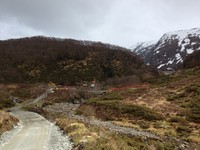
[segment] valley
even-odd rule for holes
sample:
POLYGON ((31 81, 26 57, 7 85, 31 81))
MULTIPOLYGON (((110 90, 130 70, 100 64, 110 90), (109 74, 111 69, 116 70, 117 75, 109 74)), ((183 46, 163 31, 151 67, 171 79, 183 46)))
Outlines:
MULTIPOLYGON (((82 149, 89 150, 95 149, 99 150, 104 149, 119 150, 117 149, 168 150, 172 150, 176 149, 185 150, 198 150, 200 146, 200 80, 200 70, 199 65, 200 55, 197 47, 192 54, 185 55, 180 67, 175 66, 170 74, 166 75, 161 71, 170 71, 165 68, 173 66, 157 67, 151 64, 146 65, 141 58, 134 53, 124 48, 103 43, 65 39, 64 40, 44 37, 32 37, 14 40, 0 41, 0 48, 1 60, 0 67, 0 109, 1 123, 0 130, 1 132, 0 149, 26 150, 31 149, 71 149, 78 150, 82 149)), ((149 49, 139 56, 147 56, 153 47, 152 43, 148 43, 149 49)))
MULTIPOLYGON (((94 95, 90 92, 91 90, 89 86, 87 90, 77 86, 65 88, 59 85, 51 92, 45 96, 39 96, 40 98, 36 100, 31 100, 36 103, 30 103, 30 99, 22 102, 23 109, 41 114, 42 115, 49 120, 53 122, 71 138, 75 149, 83 148, 86 149, 102 149, 100 148, 114 149, 117 147, 129 149, 133 148, 138 149, 142 148, 147 149, 158 149, 163 147, 163 149, 174 149, 178 147, 180 149, 198 149, 199 143, 199 127, 198 103, 199 93, 199 84, 200 78, 199 74, 200 68, 193 68, 168 76, 164 76, 159 79, 154 79, 150 80, 148 85, 135 86, 112 88, 107 87, 106 93, 98 93, 94 95), (196 107, 189 107, 195 102, 196 107), (108 141, 112 139, 112 144, 108 141), (196 111, 192 113, 194 108, 196 111), (190 84, 187 83, 189 79, 190 84)), ((39 84, 33 85, 18 85, 18 89, 27 86, 25 91, 29 91, 29 88, 34 89, 38 92, 38 87, 45 92, 44 87, 48 89, 48 86, 39 84)), ((32 94, 38 95, 34 91, 32 94)), ((34 97, 34 95, 30 95, 29 96, 34 97)), ((12 108, 9 110, 16 110, 12 108)))

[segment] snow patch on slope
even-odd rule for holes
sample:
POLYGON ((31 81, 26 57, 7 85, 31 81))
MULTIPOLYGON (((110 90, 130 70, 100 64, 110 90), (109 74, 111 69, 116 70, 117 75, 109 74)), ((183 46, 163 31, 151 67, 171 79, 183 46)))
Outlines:
POLYGON ((165 64, 161 64, 156 68, 158 69, 163 68, 161 67, 165 66, 165 64))
POLYGON ((190 39, 187 38, 181 41, 181 39, 178 44, 178 46, 181 46, 181 52, 182 52, 186 49, 186 45, 190 44, 190 39))
POLYGON ((145 42, 141 42, 137 43, 129 48, 134 52, 138 54, 139 53, 144 52, 146 47, 150 47, 154 46, 154 44, 158 41, 149 41, 145 42))
POLYGON ((181 62, 182 64, 183 60, 180 54, 178 52, 175 56, 177 61, 176 64, 177 64, 181 62))
POLYGON ((195 51, 193 49, 187 49, 187 54, 191 54, 195 51))
MULTIPOLYGON (((185 46, 189 44, 190 44, 190 40, 189 37, 194 37, 192 36, 199 37, 200 39, 200 28, 192 28, 194 29, 184 30, 180 30, 172 32, 165 33, 161 38, 159 41, 160 41, 160 42, 159 46, 153 51, 155 52, 161 48, 164 47, 166 42, 170 44, 174 40, 178 40, 178 46, 182 47, 181 48, 182 53, 185 49, 185 46)), ((194 45, 195 45, 194 41, 193 44, 194 45)))
POLYGON ((180 30, 172 32, 170 32, 166 33, 166 36, 169 35, 173 36, 174 35, 177 37, 175 38, 182 39, 183 41, 184 38, 194 36, 200 37, 200 28, 195 28, 191 29, 185 30, 180 30))

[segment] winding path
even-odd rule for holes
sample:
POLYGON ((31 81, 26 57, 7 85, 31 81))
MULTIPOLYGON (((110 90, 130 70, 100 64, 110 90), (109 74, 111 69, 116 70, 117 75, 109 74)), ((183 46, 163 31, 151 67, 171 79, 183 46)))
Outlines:
MULTIPOLYGON (((36 113, 26 111, 22 111, 18 109, 22 107, 15 107, 10 109, 12 110, 11 114, 18 118, 20 121, 20 125, 16 128, 10 131, 3 134, 0 139, 0 149, 3 150, 70 150, 72 149, 72 145, 69 138, 66 136, 64 136, 57 126, 50 122, 40 115, 36 113)), ((47 93, 45 93, 33 101, 34 102, 38 101, 46 96, 47 93)))

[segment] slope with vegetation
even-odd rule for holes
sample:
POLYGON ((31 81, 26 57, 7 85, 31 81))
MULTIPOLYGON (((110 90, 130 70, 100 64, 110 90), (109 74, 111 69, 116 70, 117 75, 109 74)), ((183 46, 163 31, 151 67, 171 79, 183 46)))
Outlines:
POLYGON ((137 45, 132 47, 132 51, 138 54, 139 55, 144 59, 145 63, 151 65, 160 70, 164 71, 173 70, 177 70, 183 68, 183 62, 187 56, 191 54, 196 51, 200 51, 200 28, 194 28, 192 29, 184 30, 180 30, 172 32, 165 33, 158 41, 150 44, 147 42, 137 45))
MULTIPOLYGON (((70 40, 64 40, 52 39, 41 37, 4 41, 1 44, 0 53, 6 57, 0 60, 6 66, 0 65, 2 71, 0 75, 1 82, 23 82, 27 83, 36 82, 47 82, 52 81, 58 83, 64 82, 70 84, 78 82, 96 80, 102 81, 111 78, 102 84, 104 93, 100 95, 95 95, 92 88, 73 86, 59 86, 43 100, 24 109, 37 112, 56 122, 59 127, 67 134, 71 137, 74 143, 74 149, 147 149, 170 150, 179 149, 184 150, 197 149, 200 144, 200 125, 200 111, 200 70, 198 61, 199 56, 198 52, 191 55, 184 62, 184 69, 176 72, 168 76, 161 76, 153 79, 148 77, 154 76, 157 73, 145 67, 141 60, 137 58, 134 54, 118 47, 114 47, 98 43, 85 42, 70 40), (151 135, 156 135, 159 139, 155 139, 144 136, 135 136, 128 134, 123 134, 132 129, 141 133, 148 133, 151 135), (145 81, 145 83, 136 82, 135 80, 145 81), (90 121, 96 122, 91 125, 90 121), (112 126, 112 131, 109 127, 112 126), (101 125, 102 122, 106 124, 101 125)), ((47 88, 46 84, 1 84, 1 108, 10 107, 19 103, 25 103, 38 96, 47 88)))
POLYGON ((186 58, 183 64, 184 68, 191 68, 195 67, 200 66, 200 51, 195 51, 195 52, 191 54, 187 57, 186 58))
POLYGON ((142 78, 142 73, 146 71, 150 73, 150 71, 145 70, 145 66, 141 60, 133 53, 123 48, 106 44, 95 42, 79 41, 68 39, 60 39, 41 37, 32 37, 30 38, 16 39, 4 41, 0 41, 0 71, 1 69, 0 78, 0 82, 30 83, 39 82, 49 82, 73 84, 78 82, 87 81, 97 80, 101 81, 108 78, 128 76, 134 76, 138 77, 138 79, 142 78))
POLYGON ((175 149, 188 150, 192 150, 199 147, 200 143, 199 133, 200 133, 199 119, 200 113, 199 101, 200 79, 200 67, 194 67, 196 68, 185 69, 168 76, 162 76, 156 79, 148 80, 148 84, 128 86, 120 85, 118 84, 116 88, 110 87, 103 87, 108 88, 107 93, 97 96, 91 95, 87 92, 79 90, 77 91, 72 91, 58 90, 48 96, 44 101, 44 103, 41 108, 35 108, 35 111, 42 113, 47 117, 53 119, 73 140, 76 148, 91 149, 95 147, 95 149, 103 149, 101 148, 114 149, 117 147, 129 149, 160 149, 171 150, 175 149), (146 138, 139 136, 127 135, 123 133, 131 128, 139 132, 142 131, 146 131, 159 136, 161 140, 146 138), (119 128, 115 126, 120 126, 124 127, 123 131, 117 132, 119 128), (110 130, 110 121, 115 125, 110 130), (72 107, 72 111, 77 114, 71 114, 70 106, 72 107), (101 122, 108 123, 103 126, 101 122), (117 133, 109 131, 114 129, 117 133), (78 105, 72 103, 77 103, 79 100, 78 105), (92 124, 87 121, 91 120, 92 124), (111 139, 112 143, 109 142, 111 139))

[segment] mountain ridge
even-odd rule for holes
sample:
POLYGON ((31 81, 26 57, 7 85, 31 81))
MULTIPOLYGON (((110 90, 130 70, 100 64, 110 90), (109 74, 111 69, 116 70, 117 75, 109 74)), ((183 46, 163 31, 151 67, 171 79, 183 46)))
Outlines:
POLYGON ((171 70, 177 70, 183 67, 183 62, 186 57, 190 54, 191 54, 195 51, 200 50, 200 28, 193 28, 191 29, 174 31, 165 33, 158 41, 149 46, 149 45, 145 46, 139 49, 137 48, 131 50, 141 56, 144 60, 145 63, 154 67, 159 70, 164 70, 162 71, 171 70), (140 52, 140 49, 144 50, 140 52))

